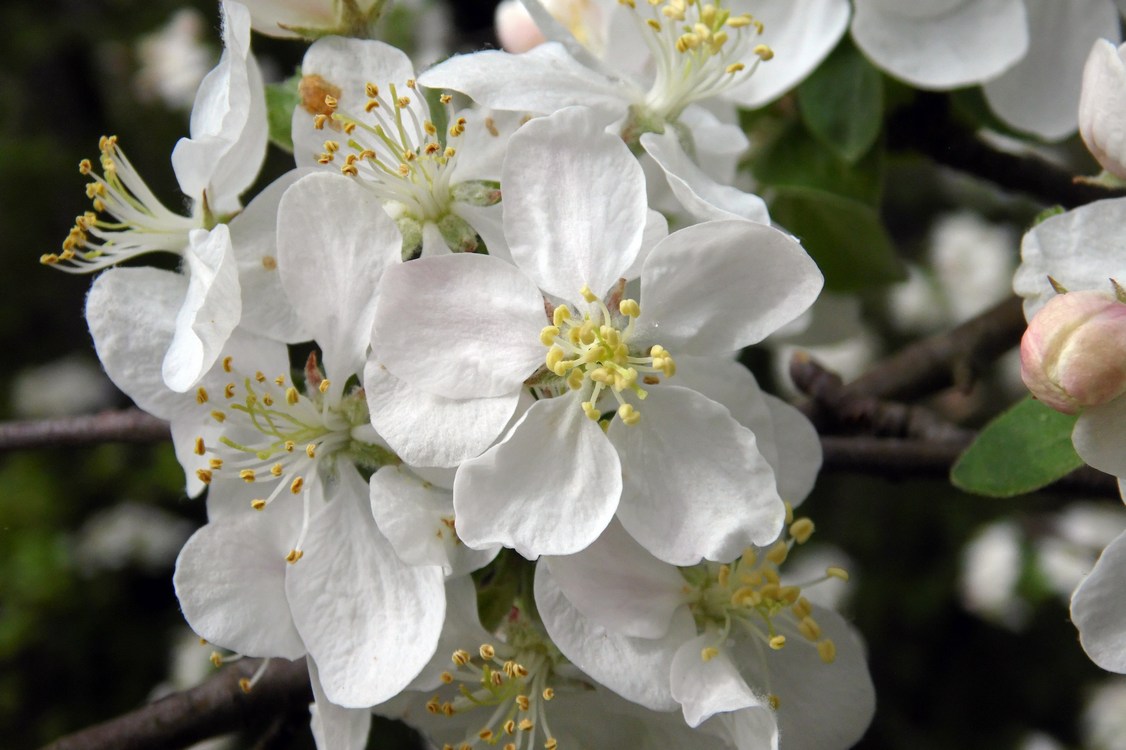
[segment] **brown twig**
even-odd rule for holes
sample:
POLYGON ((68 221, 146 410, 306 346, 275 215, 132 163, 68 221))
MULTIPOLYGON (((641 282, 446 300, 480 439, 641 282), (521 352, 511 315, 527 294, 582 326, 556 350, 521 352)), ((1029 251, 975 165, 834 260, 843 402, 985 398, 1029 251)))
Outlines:
POLYGON ((888 123, 889 145, 892 149, 912 149, 928 155, 937 162, 992 182, 1000 187, 1029 195, 1049 205, 1057 204, 1072 208, 1105 198, 1122 197, 1126 193, 1083 183, 1076 183, 1072 174, 1038 157, 1012 154, 997 150, 978 138, 972 129, 954 119, 949 100, 945 95, 920 93, 912 104, 901 109, 890 118, 888 123))
POLYGON ((272 660, 266 672, 252 690, 244 692, 238 683, 253 674, 261 662, 255 659, 244 659, 225 668, 218 674, 195 688, 171 695, 124 715, 64 737, 46 746, 41 750, 172 750, 189 746, 207 738, 260 726, 279 716, 305 710, 312 697, 305 661, 272 660))
POLYGON ((108 442, 145 443, 165 441, 170 438, 168 423, 135 408, 116 411, 107 411, 92 415, 41 420, 0 423, 0 452, 56 446, 81 446, 108 442))

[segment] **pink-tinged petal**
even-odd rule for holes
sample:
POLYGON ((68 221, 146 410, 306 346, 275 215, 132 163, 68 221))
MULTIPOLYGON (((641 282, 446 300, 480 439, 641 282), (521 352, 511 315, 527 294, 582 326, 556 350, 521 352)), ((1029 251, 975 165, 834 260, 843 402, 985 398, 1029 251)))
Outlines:
MULTIPOLYGON (((302 521, 298 503, 275 503, 260 512, 235 514, 208 524, 197 531, 185 545, 178 556, 173 580, 182 611, 192 629, 210 642, 247 656, 297 658, 305 654, 305 646, 294 625, 285 591, 286 564, 285 557, 297 536, 302 521)), ((210 492, 223 493, 225 483, 216 483, 210 492)))
POLYGON ((453 399, 431 394, 397 378, 376 361, 369 361, 365 367, 364 387, 373 426, 388 444, 406 463, 423 466, 453 467, 466 459, 481 455, 500 435, 514 414, 520 396, 516 391, 503 396, 483 398, 453 399))
POLYGON ((563 555, 577 552, 593 542, 610 522, 622 491, 620 461, 597 423, 587 418, 575 398, 564 396, 536 402, 513 427, 504 440, 477 458, 464 462, 457 472, 453 490, 459 536, 471 547, 482 548, 497 544, 509 547, 531 560, 541 555, 563 555))
POLYGON ((620 138, 605 131, 605 124, 586 108, 574 107, 529 122, 511 137, 502 175, 505 233, 513 259, 543 290, 564 300, 580 300, 579 290, 586 284, 600 298, 631 265, 640 249, 648 211, 643 170, 620 138))
POLYGON ((672 354, 723 355, 759 341, 799 316, 812 304, 823 286, 823 276, 796 240, 766 225, 745 221, 716 221, 692 226, 671 234, 653 250, 642 271, 641 311, 636 338, 665 346, 672 354))
POLYGON ((777 715, 784 747, 788 750, 845 750, 858 742, 871 721, 875 708, 875 691, 869 674, 863 649, 853 629, 834 611, 814 605, 812 616, 820 627, 822 638, 831 639, 835 646, 835 659, 831 664, 824 663, 814 645, 803 637, 791 623, 776 619, 788 641, 782 649, 774 651, 749 638, 738 643, 732 654, 742 675, 752 687, 777 696, 779 701, 777 715))
POLYGON ((372 714, 370 710, 343 708, 332 703, 325 695, 315 663, 311 657, 307 660, 314 700, 314 704, 311 708, 311 719, 310 726, 318 750, 362 750, 366 747, 371 723, 372 714))
POLYGON ((1088 656, 1101 667, 1112 672, 1126 674, 1126 573, 1126 533, 1115 539, 1103 552, 1090 573, 1077 587, 1071 601, 1071 617, 1079 631, 1080 641, 1088 656))
MULTIPOLYGON (((389 699, 409 684, 433 655, 445 611, 442 568, 435 566, 416 567, 404 563, 379 531, 370 512, 368 486, 351 465, 338 465, 339 476, 327 489, 326 504, 313 515, 303 547, 304 556, 288 568, 285 585, 293 619, 310 655, 316 660, 327 698, 338 705, 350 708, 368 707, 389 699)), ((322 502, 315 492, 313 503, 322 502)))
POLYGON ((722 97, 748 109, 756 109, 778 98, 797 85, 817 67, 837 44, 848 28, 850 9, 847 0, 737 0, 730 5, 733 14, 748 11, 763 23, 765 29, 761 41, 771 47, 775 54, 774 59, 761 64, 747 82, 725 93, 722 97))
POLYGON ((1075 132, 1084 67, 1090 47, 1101 37, 1111 38, 1116 44, 1120 39, 1118 10, 1106 0, 1071 0, 1062 3, 1054 0, 1031 0, 1026 3, 1030 35, 1029 52, 1004 74, 983 86, 985 97, 993 111, 1004 121, 1018 129, 1052 141, 1059 140, 1075 132))
POLYGON ((278 238, 278 272, 291 304, 321 348, 326 375, 343 383, 350 375, 362 373, 374 317, 379 280, 387 268, 401 263, 401 235, 393 219, 383 210, 381 201, 358 183, 339 174, 318 173, 305 176, 286 191, 279 205, 278 238))
POLYGON ((540 331, 549 324, 542 295, 533 282, 512 265, 491 257, 474 254, 455 254, 441 257, 423 258, 388 269, 381 284, 372 337, 373 356, 395 376, 430 393, 450 398, 477 398, 509 395, 542 365, 548 349, 540 342, 540 331))
POLYGON ((501 110, 524 111, 536 114, 548 114, 572 105, 582 105, 596 109, 602 114, 604 125, 624 115, 635 94, 632 90, 575 60, 558 42, 547 42, 519 56, 496 50, 455 56, 433 67, 419 77, 419 83, 425 87, 463 92, 483 106, 501 110))
POLYGON ((940 0, 854 0, 855 10, 851 24, 852 38, 874 64, 892 75, 920 88, 944 90, 975 84, 992 79, 1011 67, 1027 53, 1029 40, 1024 0, 940 0))
POLYGON ((441 567, 447 576, 464 575, 488 564, 500 550, 499 546, 481 550, 470 549, 458 539, 454 527, 454 512, 451 491, 435 487, 402 467, 385 466, 373 475, 370 482, 370 493, 372 513, 379 528, 403 561, 411 565, 435 565, 441 567))
POLYGON ((663 637, 655 639, 629 637, 606 629, 587 619, 565 596, 547 567, 541 564, 537 566, 535 578, 535 597, 538 610, 552 640, 573 663, 596 680, 625 698, 653 710, 666 711, 675 709, 677 704, 668 686, 673 657, 679 645, 695 635, 695 624, 686 606, 676 611, 663 637))
POLYGON ((1086 409, 1079 418, 1072 435, 1074 446, 1083 460, 1095 468, 1118 477, 1126 477, 1126 450, 1122 450, 1126 443, 1126 398, 1120 397, 1103 405, 1086 409))
POLYGON ((661 168, 674 195, 688 213, 697 220, 704 221, 723 219, 743 219, 769 224, 769 215, 764 201, 757 196, 728 185, 720 184, 693 162, 684 151, 674 130, 669 128, 662 134, 644 133, 640 140, 642 146, 661 168))
POLYGON ((681 644, 672 660, 670 676, 672 695, 681 705, 685 719, 689 726, 695 727, 716 713, 729 712, 749 708, 760 708, 765 706, 764 696, 758 695, 747 685, 724 648, 717 649, 705 660, 704 649, 715 649, 718 640, 714 634, 706 633, 681 644))
POLYGON ((1078 127, 1084 143, 1103 168, 1120 178, 1126 178, 1126 61, 1123 57, 1123 51, 1107 40, 1101 39, 1094 43, 1084 68, 1078 110, 1078 127))
POLYGON ((240 319, 242 308, 237 263, 233 252, 228 226, 221 224, 209 231, 199 229, 190 231, 188 246, 185 250, 184 263, 189 283, 176 319, 174 334, 162 364, 162 373, 165 381, 172 390, 182 393, 196 385, 207 370, 214 364, 240 319))
MULTIPOLYGON (((354 116, 362 115, 367 99, 365 89, 368 82, 376 84, 385 95, 390 95, 388 85, 404 86, 406 81, 414 77, 413 66, 406 54, 392 46, 380 41, 328 36, 315 41, 308 49, 302 63, 302 74, 311 83, 319 79, 317 85, 308 85, 309 96, 321 96, 331 92, 338 100, 338 112, 347 112, 354 116)), ((296 106, 291 123, 295 162, 302 167, 317 167, 317 157, 324 149, 324 140, 337 138, 341 135, 338 131, 314 129, 313 123, 314 115, 324 111, 323 101, 308 101, 296 106)))
POLYGON ((725 562, 735 558, 749 545, 765 546, 778 536, 784 517, 784 506, 776 490, 774 472, 758 450, 754 434, 733 419, 727 409, 693 390, 674 386, 651 387, 647 398, 637 406, 642 418, 632 427, 615 418, 608 433, 621 458, 624 483, 618 517, 625 529, 656 557, 675 565, 693 565, 703 558, 725 562))
POLYGON ((1126 220, 1126 197, 1097 201, 1042 221, 1024 235, 1021 245, 1022 263, 1014 276, 1013 286, 1016 293, 1025 298, 1024 307, 1025 316, 1029 319, 1057 293, 1048 280, 1049 275, 1066 289, 1074 291, 1090 289, 1112 292, 1107 278, 1126 279, 1126 238, 1120 230, 1126 220))
POLYGON ((233 251, 238 264, 239 285, 242 293, 242 315, 238 325, 245 330, 288 343, 304 342, 313 338, 283 289, 278 268, 277 232, 278 222, 278 207, 284 192, 309 171, 295 169, 284 174, 256 195, 247 207, 229 223, 233 251))
POLYGON ((585 549, 572 555, 544 557, 539 566, 548 568, 555 582, 573 606, 594 624, 623 635, 651 639, 663 637, 668 631, 673 613, 684 604, 684 579, 676 568, 658 560, 631 538, 618 522, 612 522, 599 538, 585 549))

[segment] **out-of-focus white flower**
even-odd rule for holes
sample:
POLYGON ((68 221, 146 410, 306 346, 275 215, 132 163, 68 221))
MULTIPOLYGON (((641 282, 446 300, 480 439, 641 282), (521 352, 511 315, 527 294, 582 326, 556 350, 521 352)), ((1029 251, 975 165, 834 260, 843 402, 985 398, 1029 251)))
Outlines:
POLYGON ((46 364, 19 370, 12 385, 11 402, 13 413, 18 417, 59 417, 88 413, 110 406, 115 398, 114 388, 99 367, 90 360, 69 356, 46 364))
POLYGON ((83 574, 98 571, 118 571, 133 565, 150 574, 160 572, 169 568, 183 544, 192 533, 193 524, 157 507, 130 501, 126 501, 96 514, 86 521, 78 534, 75 550, 75 560, 83 574))
POLYGON ((981 529, 963 549, 959 585, 963 605, 967 610, 1015 630, 1021 630, 1031 613, 1028 604, 1018 596, 1016 589, 1024 567, 1023 536, 1018 525, 1006 520, 990 524, 981 529))
POLYGON ((199 85, 211 66, 213 59, 212 51, 200 41, 206 24, 202 14, 193 8, 183 8, 175 12, 163 27, 140 38, 137 43, 136 52, 140 66, 135 79, 135 87, 141 101, 161 100, 169 109, 188 109, 192 104, 199 85))
POLYGON ((1082 714, 1080 725, 1085 747, 1091 750, 1126 750, 1126 680, 1120 678, 1106 681, 1093 691, 1082 714))
POLYGON ((1126 52, 1126 45, 1117 48, 1107 39, 1098 39, 1091 50, 1084 71, 1079 106, 1079 131, 1087 147, 1103 168, 1118 178, 1126 179, 1126 63, 1123 56, 1126 52))
POLYGON ((245 4, 250 11, 253 29, 264 35, 283 38, 300 38, 313 39, 331 35, 351 36, 365 38, 370 37, 375 23, 383 12, 388 0, 245 0, 245 4))
POLYGON ((1008 227, 988 222, 976 213, 958 212, 945 215, 936 221, 930 232, 929 261, 945 297, 945 304, 950 314, 949 323, 962 323, 1008 296, 1015 267, 1015 236, 1008 227))

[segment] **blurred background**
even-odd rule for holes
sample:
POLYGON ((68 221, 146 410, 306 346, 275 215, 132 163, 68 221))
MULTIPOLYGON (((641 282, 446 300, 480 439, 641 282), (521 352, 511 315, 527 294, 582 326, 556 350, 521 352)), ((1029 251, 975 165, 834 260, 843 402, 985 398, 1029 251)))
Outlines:
MULTIPOLYGON (((801 551, 819 564, 844 564, 854 576, 848 586, 831 592, 866 639, 879 707, 862 749, 1126 749, 1126 682, 1094 667, 1081 650, 1067 612, 1067 596, 1103 546, 1126 526, 1121 502, 1056 493, 1001 500, 963 495, 946 482, 852 476, 825 473, 803 510, 817 522, 816 546, 801 551)), ((0 418, 11 420, 79 414, 129 405, 100 372, 81 313, 90 278, 62 274, 38 264, 39 255, 55 250, 87 203, 77 162, 96 156, 99 135, 117 134, 127 155, 167 206, 181 205, 168 155, 184 134, 197 83, 218 58, 217 6, 208 0, 8 0, 0 8, 7 52, 0 74, 0 197, 0 334, 8 365, 0 371, 0 418)), ((210 648, 199 644, 179 615, 171 583, 172 564, 183 541, 204 521, 203 502, 187 499, 170 445, 57 448, 0 455, 0 748, 32 747, 128 710, 166 691, 188 687, 211 673, 210 648)), ((890 152, 882 145, 855 167, 823 177, 862 192, 881 218, 894 251, 894 267, 860 283, 842 282, 804 334, 745 357, 768 390, 793 397, 783 366, 795 347, 807 348, 848 379, 910 340, 951 327, 1008 295, 1020 236, 1040 208, 906 152, 890 152)), ((492 46, 492 1, 457 0, 445 8, 448 27, 413 33, 409 11, 390 20, 387 34, 398 44, 433 44, 444 29, 451 51, 492 46)), ((977 426, 1022 395, 1010 356, 968 394, 941 393, 933 403, 962 425, 977 426)), ((765 143, 748 165, 769 188, 784 150, 803 143, 792 97, 745 121, 765 143)), ((252 44, 269 79, 291 75, 305 45, 255 36, 252 44)), ((1080 174, 1096 171, 1073 142, 1049 154, 1080 174)), ((417 747, 408 732, 381 725, 370 747, 417 747)), ((260 186, 287 169, 288 155, 272 149, 260 186)), ((972 91, 948 99, 975 127, 972 91)), ((297 732, 270 747, 312 747, 307 732, 297 732)), ((257 747, 258 735, 227 739, 227 747, 257 747)), ((911 96, 887 82, 888 105, 911 96)))

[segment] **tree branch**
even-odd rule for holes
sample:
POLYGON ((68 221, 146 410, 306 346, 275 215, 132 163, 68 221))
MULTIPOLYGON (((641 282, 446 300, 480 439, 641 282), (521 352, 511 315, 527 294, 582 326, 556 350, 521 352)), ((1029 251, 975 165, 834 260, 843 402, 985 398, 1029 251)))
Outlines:
POLYGON ((292 662, 273 658, 266 672, 250 692, 243 692, 239 680, 251 677, 262 660, 243 659, 227 667, 197 687, 171 695, 119 717, 64 737, 46 746, 41 750, 172 750, 186 747, 205 739, 266 724, 275 717, 305 710, 312 697, 306 664, 303 659, 292 662))
POLYGON ((92 415, 30 421, 20 421, 0 423, 0 452, 56 446, 82 446, 108 442, 149 443, 170 440, 168 423, 135 408, 117 411, 107 411, 92 415))
POLYGON ((1126 192, 1111 190, 1088 184, 1075 182, 1072 174, 1038 157, 1006 153, 993 148, 977 137, 972 129, 954 119, 948 97, 942 94, 920 93, 912 104, 897 111, 888 122, 889 146, 893 149, 913 149, 929 156, 937 162, 984 179, 1006 189, 1027 194, 1047 204, 1057 204, 1072 208, 1105 198, 1122 197, 1126 192))

